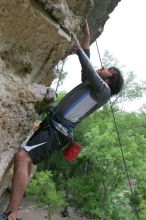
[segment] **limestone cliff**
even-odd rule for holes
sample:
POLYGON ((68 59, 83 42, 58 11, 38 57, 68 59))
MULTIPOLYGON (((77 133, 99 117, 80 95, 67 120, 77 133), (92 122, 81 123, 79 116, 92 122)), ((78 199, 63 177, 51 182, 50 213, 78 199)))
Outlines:
POLYGON ((44 102, 47 96, 47 88, 55 77, 54 67, 59 61, 71 53, 72 46, 71 33, 75 34, 80 38, 82 31, 82 26, 87 16, 91 32, 91 43, 102 33, 105 22, 109 19, 109 15, 117 5, 120 0, 10 0, 0 0, 0 81, 1 85, 0 100, 0 157, 0 196, 9 183, 9 172, 13 162, 13 158, 14 154, 19 147, 21 143, 26 137, 31 129, 34 121, 37 116, 37 102, 44 102))

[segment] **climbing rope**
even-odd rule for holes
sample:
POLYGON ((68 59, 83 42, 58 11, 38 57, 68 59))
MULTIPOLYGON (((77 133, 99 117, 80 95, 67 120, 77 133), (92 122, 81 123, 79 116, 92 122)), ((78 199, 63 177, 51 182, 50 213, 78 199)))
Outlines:
MULTIPOLYGON (((124 154, 123 148, 121 142, 120 136, 117 124, 115 115, 111 101, 110 102, 110 106, 113 117, 115 127, 118 140, 118 141, 120 148, 121 152, 124 165, 125 171, 127 177, 128 183, 130 190, 133 201, 135 201, 135 198, 134 194, 130 180, 130 178, 127 166, 126 160, 124 154)), ((103 67, 102 62, 102 61, 99 49, 97 42, 97 40, 95 41, 96 43, 96 45, 99 58, 101 66, 102 67, 103 67)), ((138 210, 136 205, 134 202, 134 209, 137 219, 140 220, 138 210)))

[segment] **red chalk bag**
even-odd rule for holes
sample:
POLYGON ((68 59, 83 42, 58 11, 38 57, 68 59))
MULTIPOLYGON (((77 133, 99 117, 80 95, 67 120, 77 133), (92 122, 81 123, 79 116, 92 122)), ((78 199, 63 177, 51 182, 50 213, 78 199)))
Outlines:
POLYGON ((65 148, 64 154, 63 154, 66 159, 70 161, 76 160, 77 158, 77 157, 82 149, 82 147, 73 141, 70 141, 66 149, 65 148))

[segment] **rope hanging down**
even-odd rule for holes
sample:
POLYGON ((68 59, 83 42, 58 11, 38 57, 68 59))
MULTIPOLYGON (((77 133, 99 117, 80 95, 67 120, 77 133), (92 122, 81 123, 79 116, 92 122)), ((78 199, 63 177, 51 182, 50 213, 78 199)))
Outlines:
MULTIPOLYGON (((133 200, 135 200, 135 198, 134 194, 130 180, 130 178, 127 166, 126 161, 124 154, 123 149, 121 142, 121 141, 118 128, 115 115, 112 105, 111 100, 110 102, 111 112, 112 112, 114 123, 117 135, 118 141, 120 148, 121 152, 124 165, 125 171, 128 181, 129 186, 131 193, 131 197, 132 195, 133 200)), ((96 42, 96 45, 99 58, 101 66, 102 67, 103 67, 100 53, 99 48, 97 43, 97 39, 95 42, 96 42)), ((135 203, 134 204, 134 209, 137 219, 140 220, 137 207, 135 203)))

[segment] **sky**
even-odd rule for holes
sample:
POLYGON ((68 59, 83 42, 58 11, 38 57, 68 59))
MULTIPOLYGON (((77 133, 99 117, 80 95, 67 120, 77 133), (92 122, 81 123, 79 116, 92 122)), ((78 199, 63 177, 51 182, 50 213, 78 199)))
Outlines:
MULTIPOLYGON (((127 71, 133 71, 136 76, 138 80, 142 80, 146 81, 146 61, 145 63, 146 57, 146 27, 145 23, 146 19, 146 0, 122 0, 115 9, 110 15, 110 17, 104 26, 104 30, 101 36, 97 39, 98 45, 100 52, 102 58, 105 50, 108 50, 120 63, 120 65, 124 65, 127 71)), ((68 74, 62 86, 60 86, 59 91, 65 90, 67 92, 77 85, 81 82, 81 69, 79 61, 77 55, 69 56, 65 65, 64 70, 68 72, 68 74)), ((100 67, 100 65, 96 47, 95 43, 93 43, 90 48, 91 52, 91 61, 95 67, 100 67)), ((127 109, 132 112, 133 106, 137 106, 137 110, 146 98, 146 95, 142 100, 131 103, 127 109)))

